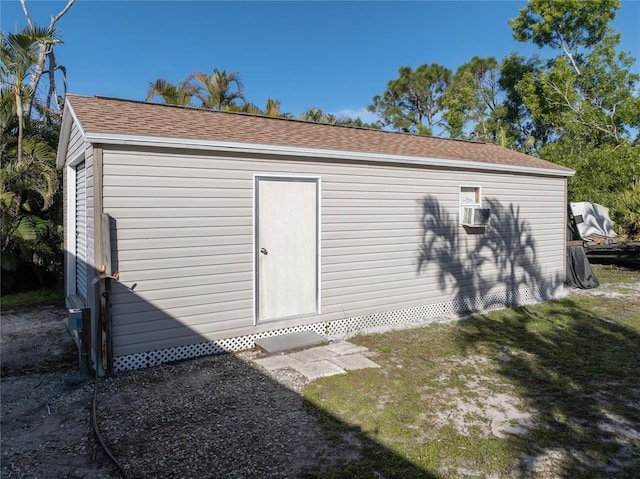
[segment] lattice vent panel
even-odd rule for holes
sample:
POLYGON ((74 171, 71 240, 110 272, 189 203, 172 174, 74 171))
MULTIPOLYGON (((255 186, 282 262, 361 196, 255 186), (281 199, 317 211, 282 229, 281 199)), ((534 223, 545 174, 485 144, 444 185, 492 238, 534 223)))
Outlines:
POLYGON ((456 318, 464 314, 551 299, 563 296, 563 284, 551 284, 533 288, 525 288, 511 292, 500 292, 477 297, 456 299, 451 301, 431 304, 410 308, 354 317, 328 322, 323 322, 280 329, 238 337, 123 356, 114 358, 114 372, 151 367, 170 362, 233 351, 238 351, 254 347, 256 339, 311 330, 319 334, 329 336, 347 337, 356 333, 369 331, 384 326, 419 325, 456 318))

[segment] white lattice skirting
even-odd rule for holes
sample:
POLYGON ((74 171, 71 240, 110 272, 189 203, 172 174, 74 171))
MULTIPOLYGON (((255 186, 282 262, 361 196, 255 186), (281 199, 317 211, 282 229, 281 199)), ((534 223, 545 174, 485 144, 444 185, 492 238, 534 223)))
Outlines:
POLYGON ((286 328, 238 337, 116 357, 114 359, 114 372, 157 366, 164 363, 204 356, 253 348, 256 339, 311 330, 319 334, 331 337, 344 338, 381 329, 395 329, 419 326, 436 322, 449 321, 470 313, 532 303, 561 297, 564 293, 563 283, 538 286, 534 288, 523 288, 513 292, 502 292, 481 296, 431 304, 410 308, 384 312, 327 322, 323 322, 286 328))

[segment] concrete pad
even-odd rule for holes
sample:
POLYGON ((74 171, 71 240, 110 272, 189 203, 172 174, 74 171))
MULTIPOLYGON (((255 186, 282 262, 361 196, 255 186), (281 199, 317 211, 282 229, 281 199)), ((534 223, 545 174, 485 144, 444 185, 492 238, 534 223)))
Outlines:
POLYGON ((338 374, 344 374, 347 372, 335 364, 327 360, 318 361, 307 363, 300 362, 294 369, 309 379, 314 380, 323 377, 332 376, 338 374))
POLYGON ((325 347, 315 347, 307 349, 300 351, 287 354, 289 356, 305 363, 323 360, 327 360, 335 356, 336 354, 325 347))
POLYGON ((346 355, 335 356, 329 360, 341 368, 347 370, 353 370, 369 368, 380 368, 380 366, 366 357, 361 354, 350 354, 346 355))
POLYGON ((304 331, 300 332, 276 336, 266 338, 262 338, 255 340, 255 345, 266 352, 272 354, 303 349, 328 343, 328 339, 312 331, 304 331))
POLYGON ((254 360, 255 363, 269 371, 280 369, 294 369, 303 363, 297 360, 286 355, 280 355, 278 356, 272 356, 258 359, 254 360))
POLYGON ((368 348, 361 346, 345 341, 338 341, 338 342, 327 344, 326 348, 335 353, 339 355, 362 353, 368 351, 368 348))

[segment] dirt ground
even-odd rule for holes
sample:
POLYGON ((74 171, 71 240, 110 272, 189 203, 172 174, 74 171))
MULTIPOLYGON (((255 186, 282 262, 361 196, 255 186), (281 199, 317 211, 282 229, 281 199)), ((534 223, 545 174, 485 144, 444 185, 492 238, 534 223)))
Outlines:
MULTIPOLYGON (((328 440, 317 417, 308 410, 300 393, 305 383, 304 377, 292 371, 281 371, 268 375, 254 366, 251 360, 260 355, 257 351, 221 355, 120 374, 97 382, 97 420, 104 440, 132 478, 172 477, 279 478, 298 477, 306 470, 318 471, 357 456, 359 444, 348 434, 341 440, 328 440)), ((1 337, 2 357, 1 478, 117 478, 122 477, 98 444, 91 426, 91 415, 95 379, 79 377, 77 351, 65 326, 66 310, 52 306, 3 312, 1 337)))
MULTIPOLYGON (((251 360, 257 353, 252 351, 205 358, 128 373, 99 381, 97 398, 98 424, 105 440, 131 477, 173 477, 278 478, 299 477, 306 471, 320 471, 357 458, 361 447, 353 431, 338 438, 324 435, 319 419, 310 411, 300 393, 306 382, 297 373, 284 371, 275 378, 253 366, 251 360)), ((2 358, 1 405, 1 478, 117 478, 121 476, 97 443, 91 427, 91 410, 94 392, 94 380, 79 376, 77 351, 65 326, 66 310, 53 306, 2 312, 0 342, 2 358)), ((616 285, 605 285, 599 289, 579 294, 616 294, 616 285)), ((513 409, 507 397, 504 404, 494 406, 501 411, 513 409)))
POLYGON ((90 477, 103 478, 118 477, 97 444, 91 431, 89 411, 93 394, 93 387, 90 381, 79 376, 77 350, 65 325, 67 309, 49 306, 2 312, 1 331, 2 378, 1 382, 2 414, 1 424, 2 436, 1 469, 2 477, 25 477, 34 478, 57 477, 90 477))

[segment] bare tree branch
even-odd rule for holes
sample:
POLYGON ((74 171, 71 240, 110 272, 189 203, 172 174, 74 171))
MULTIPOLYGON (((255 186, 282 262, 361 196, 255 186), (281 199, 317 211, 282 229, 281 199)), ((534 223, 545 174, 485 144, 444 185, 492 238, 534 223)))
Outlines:
POLYGON ((30 28, 34 29, 34 25, 30 17, 26 4, 26 0, 20 0, 21 5, 27 21, 30 28))
POLYGON ((52 97, 56 98, 55 99, 56 107, 58 106, 56 85, 55 82, 55 74, 54 76, 56 66, 55 56, 53 50, 52 48, 48 56, 49 60, 49 67, 48 71, 49 81, 49 87, 46 101, 45 106, 50 109, 51 105, 52 97))
POLYGON ((562 108, 566 107, 576 115, 574 119, 575 122, 601 132, 611 137, 617 142, 619 141, 619 130, 614 121, 617 104, 615 104, 610 112, 605 109, 597 99, 582 96, 577 100, 572 99, 570 93, 572 89, 570 83, 565 83, 564 89, 555 82, 548 80, 543 80, 546 85, 551 88, 554 93, 558 95, 559 99, 558 101, 549 98, 549 103, 562 108), (595 120, 591 120, 586 117, 587 113, 583 108, 585 103, 593 105, 595 109, 603 115, 603 121, 599 122, 595 120))
MULTIPOLYGON (((39 50, 37 59, 34 70, 31 76, 29 86, 33 92, 36 92, 41 78, 45 70, 45 64, 48 57, 51 63, 52 58, 50 56, 53 51, 53 44, 49 42, 43 41, 39 43, 39 50)), ((47 33, 50 37, 53 35, 55 25, 76 1, 74 0, 68 0, 65 6, 56 16, 52 16, 50 24, 47 33)), ((30 17, 25 0, 20 0, 24 12, 30 27, 34 29, 34 25, 30 17)), ((31 117, 32 106, 33 102, 30 99, 25 105, 24 110, 27 118, 31 117)), ((54 81, 52 73, 55 69, 55 58, 53 58, 54 66, 49 68, 50 82, 54 81)), ((51 90, 48 96, 48 103, 51 95, 51 90)))
MULTIPOLYGON (((54 17, 52 17, 51 22, 49 28, 50 32, 52 32, 56 22, 66 13, 75 1, 76 0, 68 0, 68 2, 66 6, 54 17)), ((27 1, 25 0, 21 0, 22 2, 27 1)))
POLYGON ((565 53, 569 59, 572 65, 578 76, 580 76, 581 72, 576 63, 571 52, 569 52, 564 43, 563 41, 562 44, 562 48, 565 53))

